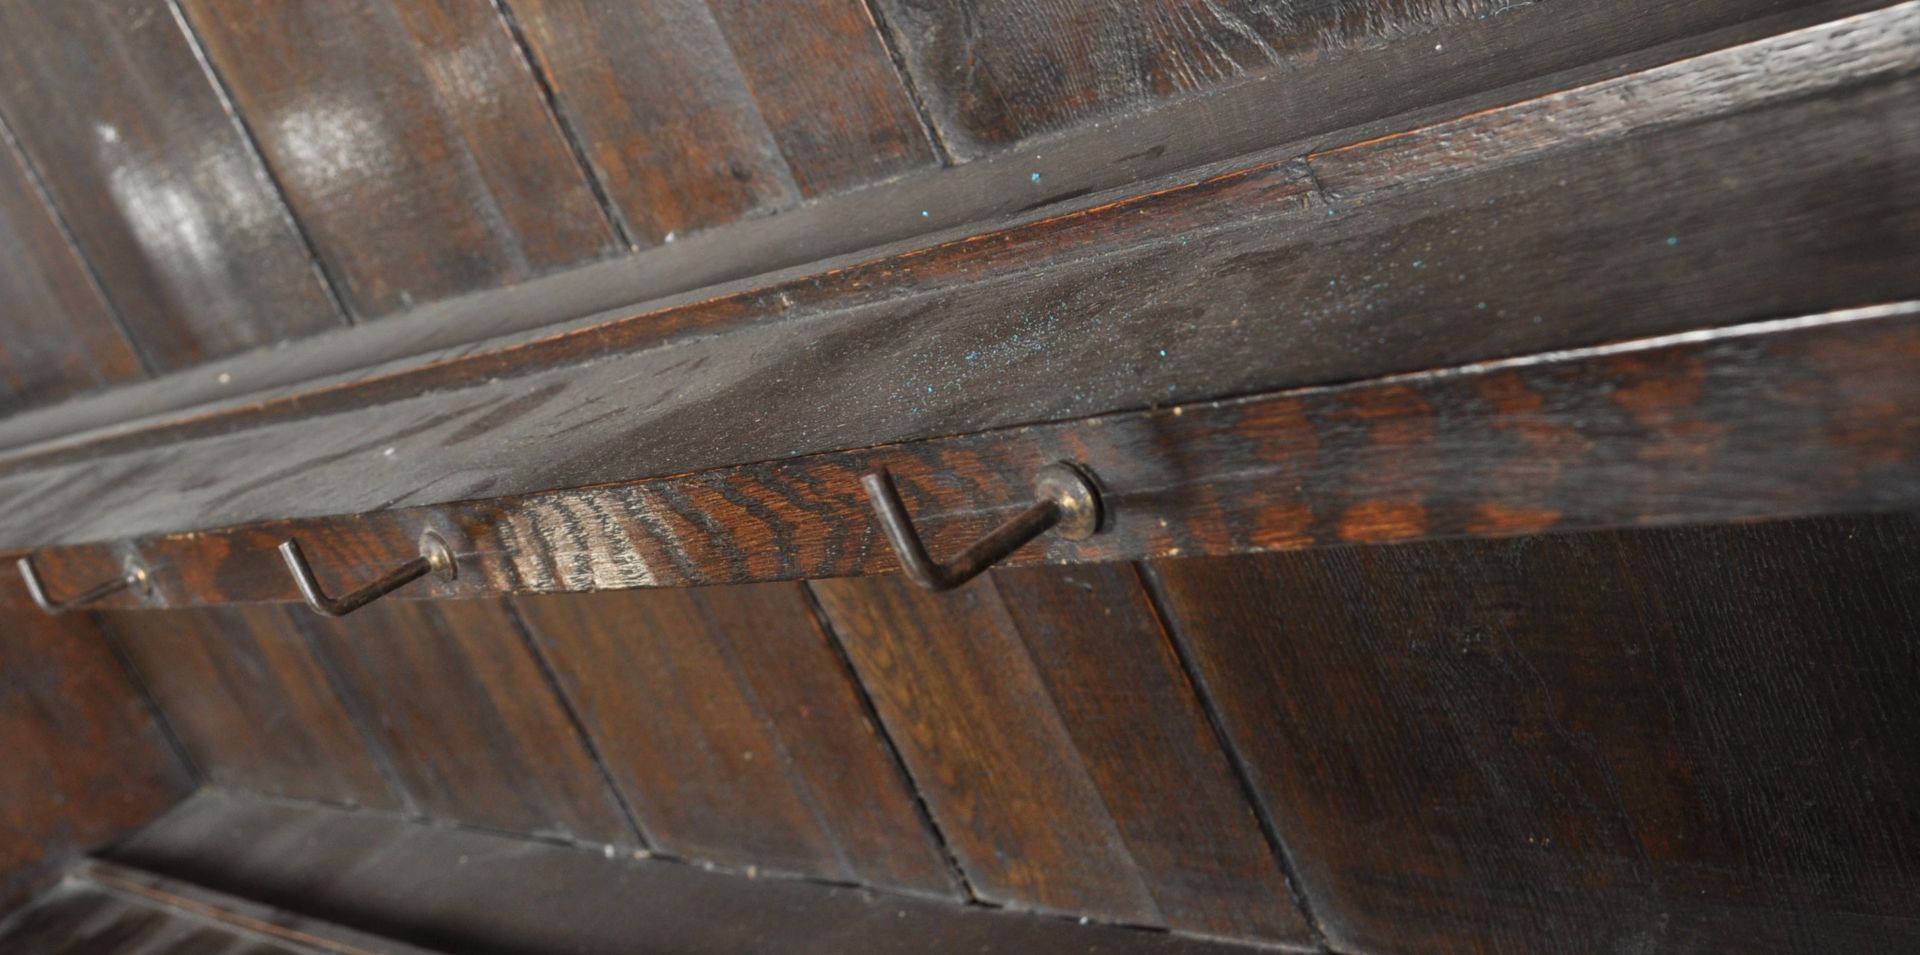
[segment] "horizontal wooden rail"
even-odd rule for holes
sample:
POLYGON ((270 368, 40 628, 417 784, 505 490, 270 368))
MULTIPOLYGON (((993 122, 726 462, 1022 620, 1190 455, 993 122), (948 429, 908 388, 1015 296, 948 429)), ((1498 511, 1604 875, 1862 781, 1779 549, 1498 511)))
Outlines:
POLYGON ((374 367, 346 377, 0 453, 0 548, 48 548, 182 531, 545 492, 806 455, 1389 375, 1764 319, 1920 298, 1920 3, 1909 2, 1338 148, 1253 156, 1245 164, 1070 213, 651 312, 374 367))
MULTIPOLYGON (((1048 461, 1074 460, 1096 478, 1108 511, 1106 531, 1081 543, 1043 537, 1011 560, 1064 562, 1243 553, 1332 545, 1920 508, 1920 301, 1489 363, 1340 387, 1306 389, 559 491, 323 518, 282 521, 43 551, 37 562, 48 580, 86 582, 112 575, 133 555, 151 569, 153 596, 115 595, 103 607, 173 606, 301 599, 273 550, 295 537, 338 588, 416 558, 421 534, 434 531, 455 551, 459 576, 412 585, 396 597, 441 597, 667 586, 878 573, 896 569, 858 479, 875 468, 889 469, 935 554, 951 552, 1031 501, 1031 475, 1048 461)), ((0 576, 0 606, 31 608, 21 582, 0 576)))

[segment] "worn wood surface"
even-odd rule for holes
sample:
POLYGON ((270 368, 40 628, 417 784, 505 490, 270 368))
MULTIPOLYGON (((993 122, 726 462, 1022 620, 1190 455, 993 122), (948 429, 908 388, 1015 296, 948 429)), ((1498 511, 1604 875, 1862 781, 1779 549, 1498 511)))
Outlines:
POLYGON ((647 3, 603 4, 572 0, 517 0, 510 6, 536 60, 551 82, 558 111, 575 132, 630 241, 644 246, 795 202, 800 194, 773 134, 758 109, 707 5, 699 0, 653 0, 647 3))
POLYGON ((162 877, 89 859, 69 869, 66 880, 9 923, 0 924, 0 953, 7 955, 328 955, 434 955, 427 950, 162 877))
POLYGON ((168 5, 137 0, 86 0, 49 4, 28 0, 0 3, 0 111, 72 229, 134 342, 153 368, 164 370, 337 326, 343 320, 259 157, 226 106, 168 5))
POLYGON ((895 758, 865 711, 859 690, 816 619, 801 586, 780 584, 737 588, 523 599, 516 606, 592 735, 598 751, 655 849, 683 858, 810 875, 835 881, 951 896, 959 891, 895 758))
POLYGON ((1497 14, 1507 6, 1499 0, 1401 0, 1389 3, 1316 3, 1258 0, 1202 4, 1171 0, 1116 4, 1085 0, 988 0, 960 5, 927 0, 880 0, 897 30, 914 77, 926 91, 941 132, 968 155, 1156 101, 1206 91, 1318 58, 1322 52, 1420 36, 1441 24, 1497 14))
POLYGON ((34 405, 49 403, 105 385, 137 379, 145 373, 140 361, 93 277, 3 127, 0 127, 0 316, 4 316, 6 335, 0 343, 0 416, 34 405))
MULTIPOLYGON (((1052 225, 1058 257, 1043 271, 1018 271, 999 238, 968 244, 951 268, 978 252, 999 264, 941 282, 934 273, 902 274, 893 292, 856 286, 861 302, 796 303, 785 318, 637 352, 602 352, 577 336, 532 347, 573 354, 562 367, 443 392, 416 393, 443 373, 465 375, 510 357, 501 353, 408 376, 408 397, 320 418, 271 420, 258 427, 65 464, 34 451, 16 454, 0 494, 48 505, 8 512, 6 539, 13 545, 108 538, 170 525, 203 527, 300 512, 317 515, 590 484, 823 450, 1394 372, 1918 294, 1920 182, 1903 151, 1920 147, 1915 70, 1920 7, 1907 5, 1472 119, 1529 144, 1506 154, 1512 165, 1438 170, 1426 162, 1367 194, 1343 177, 1330 207, 1300 162, 1263 165, 1052 225), (1655 103, 1620 119, 1606 104, 1647 90, 1655 103), (233 460, 274 460, 274 470, 232 472, 233 460), (1692 100, 1680 78, 1727 94, 1692 100), (177 492, 163 501, 142 491, 152 483, 177 492)), ((1329 154, 1346 172, 1365 151, 1399 149, 1391 140, 1329 154)), ((709 318, 746 322, 745 301, 717 301, 709 318)))
POLYGON ((384 814, 276 805, 209 791, 115 851, 114 861, 438 950, 483 955, 540 952, 616 955, 648 950, 707 955, 754 955, 771 950, 806 955, 850 952, 957 954, 1055 952, 1070 955, 1224 955, 1273 949, 1038 916, 801 880, 721 874, 662 860, 638 860, 470 830, 418 825, 384 814))
POLYGON ((1676 4, 1655 0, 1614 0, 1605 4, 1516 6, 1488 20, 1467 20, 1440 29, 1448 54, 1429 60, 1424 43, 1385 45, 1326 59, 1286 80, 1293 94, 1281 103, 1260 83, 1232 87, 1169 110, 1131 114, 1124 123, 1095 123, 974 161, 906 177, 883 188, 841 193, 761 218, 696 234, 653 249, 471 297, 432 303, 343 334, 209 363, 199 375, 173 376, 63 403, 55 409, 0 419, 0 446, 12 447, 159 416, 207 402, 253 405, 292 389, 305 393, 309 413, 317 390, 392 372, 396 361, 505 335, 542 337, 762 285, 1066 214, 1193 182, 1192 169, 1246 154, 1300 155, 1643 70, 1885 5, 1884 0, 1769 0, 1676 4))
POLYGON ((233 0, 184 0, 183 6, 301 222, 356 317, 380 317, 420 303, 510 284, 612 253, 616 239, 521 50, 491 3, 372 0, 302 0, 263 7, 233 0))
POLYGON ((309 634, 369 733, 370 743, 385 753, 410 806, 425 815, 482 826, 593 843, 637 846, 638 839, 571 716, 516 624, 499 602, 464 601, 433 604, 382 602, 339 621, 303 612, 288 618, 309 634))
POLYGON ((774 4, 742 0, 710 0, 708 7, 724 35, 738 68, 802 195, 811 197, 875 182, 938 163, 935 148, 865 0, 803 0, 774 4))
POLYGON ((118 839, 154 818, 188 791, 192 782, 145 701, 97 629, 84 617, 54 618, 0 614, 0 916, 12 910, 57 877, 56 872, 75 856, 118 839))
POLYGON ((1307 935, 1274 855, 1129 565, 1036 573, 1003 572, 954 594, 928 595, 901 578, 811 583, 977 897, 1005 906, 1236 937, 1301 943, 1307 935))
MULTIPOLYGON (((412 558, 422 529, 434 528, 457 553, 458 580, 423 580, 396 593, 401 599, 512 591, 556 592, 881 573, 896 568, 857 479, 872 468, 891 468, 933 554, 951 554, 1031 501, 1031 475, 1048 461, 1076 460, 1096 476, 1110 517, 1105 531, 1081 543, 1044 538, 1010 560, 1071 562, 1294 549, 1346 542, 1534 534, 1548 531, 1902 509, 1920 502, 1920 305, 1762 324, 1734 333, 1677 337, 1382 381, 1039 426, 570 491, 144 538, 133 547, 154 571, 155 595, 107 598, 118 607, 295 600, 299 594, 272 551, 282 539, 299 538, 329 592, 342 593, 412 558)), ((126 548, 116 544, 42 550, 38 566, 58 598, 116 574, 126 548)), ((26 605, 10 562, 0 566, 0 601, 26 605)))
POLYGON ((1335 950, 1496 952, 1605 951, 1898 952, 1915 947, 1920 781, 1912 755, 1920 680, 1920 520, 1906 516, 1343 549, 1229 561, 1165 561, 1154 565, 1177 633, 1294 856, 1308 901, 1335 950))
POLYGON ((286 607, 257 606, 174 613, 118 613, 101 615, 106 634, 116 642, 206 782, 265 794, 396 809, 405 806, 380 767, 381 753, 370 748, 304 634, 293 626, 286 607))

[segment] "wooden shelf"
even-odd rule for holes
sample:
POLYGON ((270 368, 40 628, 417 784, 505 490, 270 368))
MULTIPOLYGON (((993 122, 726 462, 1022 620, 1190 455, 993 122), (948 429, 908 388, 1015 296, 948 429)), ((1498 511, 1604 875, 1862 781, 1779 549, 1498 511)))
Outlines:
MULTIPOLYGON (((265 390, 102 424, 101 408, 128 408, 113 395, 16 419, 0 435, 26 441, 0 454, 0 549, 36 558, 57 593, 74 593, 137 556, 154 571, 154 594, 110 598, 117 608, 296 599, 273 546, 297 536, 330 586, 369 578, 412 556, 421 531, 437 530, 457 551, 459 579, 409 588, 418 597, 708 583, 884 572, 892 568, 855 483, 868 466, 894 467, 937 553, 1024 504, 1032 471, 1057 458, 1094 470, 1116 514, 1112 529, 1088 542, 1030 548, 1021 559, 1058 561, 1245 552, 1345 542, 1802 515, 1915 506, 1915 302, 1920 294, 1920 6, 1910 2, 1333 148, 1277 149, 1126 197, 953 239, 641 309, 340 371, 342 342, 378 326, 260 357, 265 390), (305 346, 328 375, 290 381, 305 346)), ((4 581, 0 607, 24 603, 23 588, 4 581)))

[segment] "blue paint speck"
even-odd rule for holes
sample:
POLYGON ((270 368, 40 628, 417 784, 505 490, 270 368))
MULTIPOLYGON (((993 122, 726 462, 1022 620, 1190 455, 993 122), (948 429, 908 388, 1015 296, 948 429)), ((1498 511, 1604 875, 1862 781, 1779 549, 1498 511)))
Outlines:
POLYGON ((924 219, 930 217, 930 210, 922 210, 920 214, 924 219))
POLYGON ((1042 177, 1040 172, 1033 172, 1030 176, 1030 181, 1036 183, 1040 182, 1042 177))
POLYGON ((1418 269, 1423 267, 1423 260, 1414 260, 1411 264, 1413 268, 1418 269))
POLYGON ((1165 349, 1161 349, 1157 351, 1161 358, 1167 357, 1167 352, 1165 349))
POLYGON ((1488 305, 1483 301, 1477 303, 1477 309, 1484 310, 1488 305))
POLYGON ((1680 240, 1678 236, 1671 236, 1666 239, 1666 244, 1671 247, 1675 247, 1680 244, 1680 240))
POLYGON ((969 352, 964 356, 964 360, 970 362, 975 361, 978 356, 978 352, 969 352))

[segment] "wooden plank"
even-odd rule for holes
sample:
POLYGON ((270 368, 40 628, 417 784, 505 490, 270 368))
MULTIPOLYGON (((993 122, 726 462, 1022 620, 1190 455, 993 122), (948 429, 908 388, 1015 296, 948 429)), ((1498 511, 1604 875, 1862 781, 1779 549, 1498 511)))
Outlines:
POLYGON ((302 0, 263 7, 238 0, 186 0, 181 4, 316 248, 356 317, 376 318, 427 302, 511 284, 613 253, 616 238, 514 38, 489 3, 373 0, 302 0))
POLYGON ((13 138, 0 126, 0 313, 6 314, 7 334, 0 346, 0 416, 110 384, 137 379, 145 374, 139 359, 84 262, 15 149, 13 138))
POLYGON ((144 700, 95 626, 85 617, 51 618, 35 615, 0 615, 0 764, 0 915, 10 911, 58 877, 54 874, 75 856, 118 839, 154 818, 191 788, 190 774, 179 762, 144 700))
POLYGON ((1221 941, 1007 912, 978 906, 796 879, 745 878, 660 859, 638 859, 467 829, 417 824, 386 814, 276 805, 210 790, 114 851, 113 861, 292 910, 325 912, 333 922, 392 935, 448 952, 565 952, 577 955, 629 955, 637 951, 664 951, 694 955, 752 955, 769 951, 805 955, 858 951, 972 955, 982 952, 1056 952, 1086 955, 1227 955, 1274 950, 1221 941))
POLYGON ((1399 42, 1413 44, 1442 25, 1501 14, 1510 6, 1503 0, 1406 0, 1394 3, 1198 3, 1169 0, 1117 4, 1088 0, 987 0, 959 5, 910 0, 878 0, 896 27, 906 60, 944 136, 964 155, 978 155, 1014 142, 1142 107, 1297 70, 1340 51, 1399 42))
MULTIPOLYGON (((1902 151, 1917 144, 1920 8, 1910 4, 1760 45, 1800 69, 1755 71, 1749 50, 1704 57, 1675 71, 1752 80, 1736 114, 1715 98, 1691 114, 1676 87, 1648 74, 1614 84, 1622 97, 1643 83, 1667 106, 1597 146, 1570 134, 1567 149, 1371 201, 1348 194, 1329 208, 1298 161, 1259 165, 1037 229, 1055 235, 1053 268, 1006 256, 1010 236, 987 237, 941 261, 908 256, 883 289, 849 276, 851 298, 761 302, 785 318, 761 319, 748 299, 723 300, 684 317, 715 333, 624 350, 588 333, 470 358, 284 404, 256 428, 236 430, 245 414, 189 422, 212 433, 194 441, 107 457, 85 443, 16 452, 3 478, 0 492, 43 505, 7 512, 3 541, 42 544, 286 516, 292 501, 307 514, 346 512, 611 482, 743 462, 1320 382, 1337 382, 1560 347, 1920 295, 1920 191, 1902 151), (306 419, 347 394, 381 403, 306 419), (226 467, 233 460, 272 460, 283 465, 265 474, 226 467), (1597 275, 1612 308, 1595 309, 1597 275), (801 409, 768 426, 770 409, 801 409), (484 367, 504 378, 468 381, 484 367)), ((1524 107, 1539 128, 1590 126, 1596 118, 1540 101, 1524 107)), ((1553 101, 1593 104, 1586 94, 1553 101)))
MULTIPOLYGON (((721 227, 644 251, 470 298, 432 304, 338 335, 210 363, 204 373, 127 386, 0 421, 0 447, 14 447, 162 417, 201 404, 261 406, 296 390, 309 413, 335 388, 388 374, 406 357, 457 364, 462 355, 443 351, 502 336, 547 338, 639 313, 670 335, 677 322, 662 319, 690 302, 772 284, 797 295, 784 281, 805 271, 829 286, 850 265, 1109 206, 1116 201, 1193 182, 1192 168, 1257 153, 1297 156, 1632 73, 1887 5, 1885 0, 1820 0, 1674 4, 1660 0, 1612 0, 1603 4, 1514 6, 1497 18, 1456 23, 1433 34, 1450 53, 1428 60, 1424 43, 1382 46, 1320 61, 1313 70, 1289 77, 1286 102, 1278 102, 1260 83, 1230 88, 1175 109, 1135 114, 1123 123, 1084 126, 982 159, 909 176, 880 188, 836 194, 763 218, 721 227), (1411 77, 1405 86, 1383 80, 1389 74, 1411 77)), ((1822 71, 1811 68, 1783 75, 1817 77, 1822 71)), ((200 407, 193 416, 204 421, 212 408, 200 407)))
MULTIPOLYGON (((952 554, 1030 502, 1032 473, 1051 460, 1076 460, 1096 477, 1110 518, 1106 530, 1080 543, 1044 538, 1009 561, 1084 562, 1154 556, 1254 553, 1352 542, 1523 535, 1552 531, 1906 509, 1920 503, 1920 303, 1562 353, 1343 387, 1304 390, 566 491, 144 538, 134 547, 154 570, 155 596, 107 598, 116 607, 298 599, 292 580, 270 555, 281 540, 299 538, 330 592, 342 592, 413 558, 422 528, 435 529, 458 555, 459 579, 410 585, 395 596, 415 598, 511 591, 555 592, 884 573, 895 568, 857 478, 876 467, 892 469, 931 551, 952 554)), ((59 597, 114 575, 124 549, 116 543, 41 551, 42 572, 59 597)), ((0 585, 0 601, 24 606, 24 587, 0 585)))
POLYGON ((343 321, 280 197, 167 6, 136 0, 85 0, 56 4, 9 0, 0 9, 0 108, 95 269, 106 293, 147 362, 160 372, 337 326, 343 321))
POLYGON ((576 726, 503 603, 467 601, 432 604, 381 603, 338 621, 304 613, 296 617, 340 682, 343 693, 385 753, 411 805, 432 818, 605 845, 636 846, 638 840, 576 726))
POLYGON ((864 710, 858 691, 798 585, 777 584, 721 589, 596 594, 519 601, 519 611, 578 710, 615 783, 637 814, 653 847, 680 857, 922 893, 954 896, 958 888, 892 754, 864 710))
POLYGON ((645 3, 602 4, 575 0, 517 0, 510 7, 540 67, 551 82, 558 108, 581 143, 631 242, 653 246, 692 231, 795 204, 801 193, 706 4, 698 0, 651 0, 645 3))
POLYGON ((396 809, 404 807, 303 634, 295 628, 284 607, 255 606, 187 612, 102 614, 103 629, 120 646, 203 777, 209 783, 273 795, 396 809))
POLYGON ((8 924, 0 924, 0 953, 7 955, 254 955, 432 955, 425 949, 331 924, 96 860, 78 863, 65 881, 8 924))
POLYGON ((743 77, 802 194, 811 197, 872 183, 937 163, 936 152, 865 0, 817 0, 772 4, 741 0, 709 0, 708 6, 725 37, 743 77))
POLYGON ((1911 903, 1920 890, 1912 860, 1920 840, 1920 781, 1909 745, 1920 731, 1913 663, 1920 626, 1920 519, 1905 516, 1347 549, 1229 561, 1169 561, 1155 564, 1176 629, 1294 857, 1301 885, 1333 949, 1513 953, 1568 950, 1910 951, 1920 938, 1911 903))
POLYGON ((1130 565, 998 573, 953 595, 929 595, 900 578, 811 584, 977 897, 1006 906, 1241 938, 1304 943, 1308 935, 1276 860, 1130 565))

